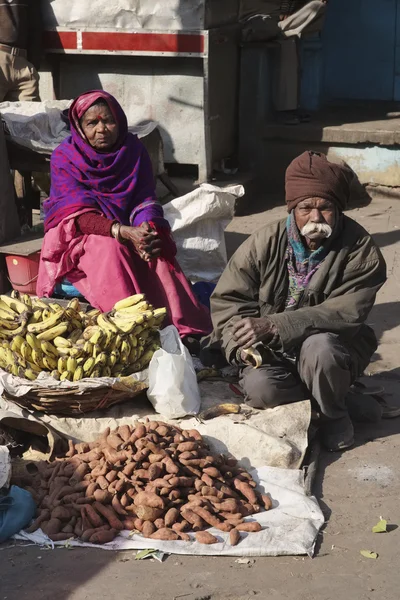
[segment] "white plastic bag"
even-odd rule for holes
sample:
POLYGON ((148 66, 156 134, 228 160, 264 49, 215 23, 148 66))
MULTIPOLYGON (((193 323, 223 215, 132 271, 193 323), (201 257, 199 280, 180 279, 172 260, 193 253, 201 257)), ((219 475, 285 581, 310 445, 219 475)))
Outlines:
POLYGON ((191 192, 164 205, 164 214, 170 224, 177 247, 177 259, 186 276, 193 282, 200 281, 217 282, 227 264, 227 256, 224 232, 226 227, 233 217, 235 201, 244 194, 244 188, 240 185, 229 186, 222 188, 209 184, 203 184, 191 192))
POLYGON ((161 341, 162 349, 156 351, 149 365, 149 386, 147 395, 156 412, 170 419, 181 418, 187 415, 196 415, 200 409, 201 402, 197 379, 192 359, 188 351, 181 341, 177 330, 174 326, 170 326, 161 331, 161 341))

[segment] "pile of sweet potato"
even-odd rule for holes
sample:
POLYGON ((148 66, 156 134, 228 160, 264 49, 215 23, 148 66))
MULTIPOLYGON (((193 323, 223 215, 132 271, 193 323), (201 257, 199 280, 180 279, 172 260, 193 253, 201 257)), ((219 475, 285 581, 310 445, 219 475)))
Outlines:
POLYGON ((193 531, 198 542, 206 544, 216 543, 218 539, 205 530, 211 526, 223 532, 230 532, 230 543, 235 546, 240 540, 241 532, 258 532, 261 528, 258 522, 244 522, 244 518, 263 509, 268 510, 272 507, 270 496, 259 493, 251 476, 232 459, 222 455, 213 457, 198 430, 185 430, 159 421, 148 421, 132 426, 124 425, 111 432, 108 428, 94 443, 69 443, 69 450, 65 456, 50 463, 38 463, 39 473, 33 481, 30 489, 38 505, 37 518, 26 531, 32 532, 40 528, 54 541, 66 540, 75 537, 87 542, 101 544, 112 541, 122 529, 134 530, 151 539, 192 541, 187 532, 193 531))

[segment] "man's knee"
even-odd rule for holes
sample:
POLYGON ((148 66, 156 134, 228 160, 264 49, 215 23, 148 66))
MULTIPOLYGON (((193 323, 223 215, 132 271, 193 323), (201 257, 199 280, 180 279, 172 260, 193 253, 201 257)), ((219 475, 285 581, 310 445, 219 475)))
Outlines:
POLYGON ((277 405, 277 388, 273 381, 268 377, 268 373, 262 369, 245 368, 242 377, 242 386, 247 398, 247 403, 254 408, 265 408, 272 407, 277 405))
POLYGON ((299 369, 300 375, 307 367, 313 369, 321 368, 325 369, 337 366, 341 368, 350 368, 351 361, 349 353, 335 334, 331 333, 319 333, 311 336, 305 340, 301 347, 299 359, 299 369))

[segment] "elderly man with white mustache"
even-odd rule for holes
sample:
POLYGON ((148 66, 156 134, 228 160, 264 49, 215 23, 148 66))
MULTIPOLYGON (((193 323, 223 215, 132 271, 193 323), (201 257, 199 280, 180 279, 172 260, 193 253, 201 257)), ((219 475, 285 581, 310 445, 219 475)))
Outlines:
POLYGON ((267 408, 310 398, 320 415, 322 440, 328 450, 337 452, 354 444, 353 420, 363 420, 363 399, 349 393, 352 385, 368 365, 377 345, 375 334, 365 323, 380 288, 386 280, 386 265, 381 253, 370 236, 362 226, 343 214, 350 198, 354 173, 348 166, 330 163, 324 155, 306 151, 291 163, 286 172, 286 199, 289 215, 287 219, 265 226, 249 238, 235 253, 224 272, 211 299, 211 307, 214 329, 212 342, 219 344, 228 362, 241 367, 241 383, 249 405, 256 408, 267 408), (255 356, 258 360, 258 368, 254 368, 255 356))

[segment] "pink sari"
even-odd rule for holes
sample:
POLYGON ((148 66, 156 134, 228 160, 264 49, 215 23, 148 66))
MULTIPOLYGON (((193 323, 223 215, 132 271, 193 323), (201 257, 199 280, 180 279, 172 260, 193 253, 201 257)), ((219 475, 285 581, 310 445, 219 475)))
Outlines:
POLYGON ((90 304, 104 312, 110 311, 116 302, 136 293, 144 293, 151 304, 158 308, 167 307, 171 323, 176 326, 181 337, 192 335, 207 335, 212 329, 210 316, 206 308, 199 303, 190 285, 176 260, 172 264, 160 258, 153 264, 145 263, 132 248, 121 244, 111 237, 92 235, 83 235, 76 229, 75 218, 86 210, 67 217, 57 226, 49 230, 45 235, 42 251, 37 288, 37 295, 47 297, 52 295, 56 282, 66 278, 74 285, 90 304))

